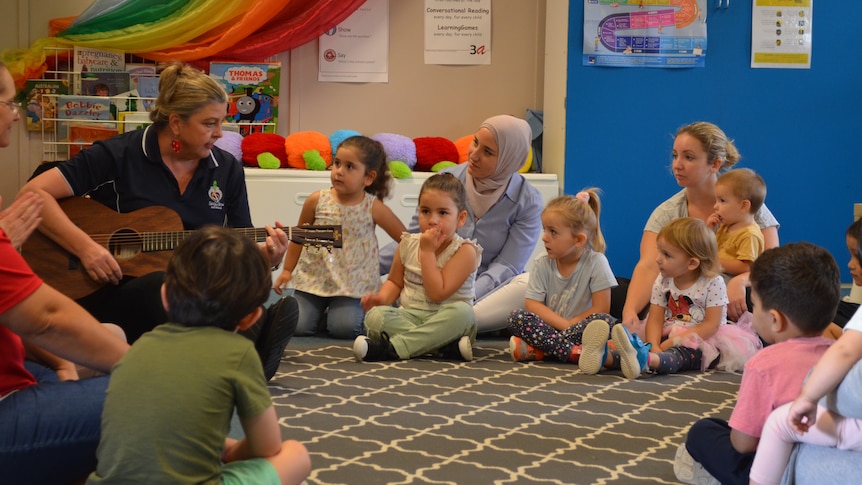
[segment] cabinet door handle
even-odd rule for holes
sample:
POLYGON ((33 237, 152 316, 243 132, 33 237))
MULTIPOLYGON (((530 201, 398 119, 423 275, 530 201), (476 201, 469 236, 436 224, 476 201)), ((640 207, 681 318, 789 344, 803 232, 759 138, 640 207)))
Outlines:
POLYGON ((302 206, 303 206, 305 201, 311 194, 312 193, 296 193, 294 196, 294 201, 297 205, 302 206))
POLYGON ((407 194, 402 196, 400 202, 403 207, 418 207, 418 194, 407 194))

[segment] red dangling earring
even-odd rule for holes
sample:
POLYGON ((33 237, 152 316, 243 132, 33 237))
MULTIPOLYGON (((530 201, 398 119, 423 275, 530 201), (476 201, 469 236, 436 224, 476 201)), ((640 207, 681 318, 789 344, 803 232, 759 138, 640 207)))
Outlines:
POLYGON ((173 152, 175 153, 179 153, 181 149, 181 145, 180 141, 176 138, 171 139, 171 147, 173 152))

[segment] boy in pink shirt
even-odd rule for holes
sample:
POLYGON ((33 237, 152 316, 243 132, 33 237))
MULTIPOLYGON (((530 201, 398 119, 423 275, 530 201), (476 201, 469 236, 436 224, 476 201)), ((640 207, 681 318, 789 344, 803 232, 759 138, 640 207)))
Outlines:
POLYGON ((752 300, 754 304, 753 325, 762 339, 771 344, 760 351, 746 363, 737 400, 729 422, 716 418, 701 419, 691 427, 685 444, 679 446, 674 465, 675 476, 684 483, 707 484, 711 478, 723 484, 748 484, 749 472, 764 424, 773 409, 794 399, 799 393, 807 373, 834 341, 820 336, 834 317, 840 296, 840 276, 837 263, 827 250, 809 243, 792 243, 765 251, 751 266, 752 300))

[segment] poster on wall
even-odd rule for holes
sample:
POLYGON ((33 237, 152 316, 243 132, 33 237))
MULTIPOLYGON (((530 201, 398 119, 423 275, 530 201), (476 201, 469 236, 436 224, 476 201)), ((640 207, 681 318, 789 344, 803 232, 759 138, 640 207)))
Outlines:
POLYGON ((812 14, 813 0, 753 0, 752 29, 751 68, 810 69, 811 63, 812 35, 812 14))
POLYGON ((368 0, 345 20, 319 37, 319 45, 318 64, 319 68, 318 82, 388 83, 389 19, 389 0, 368 0))
POLYGON ((424 19, 424 64, 463 65, 491 65, 491 0, 425 0, 424 19))
POLYGON ((707 0, 584 0, 583 66, 641 67, 678 68, 704 67, 707 50, 707 33, 706 28, 707 0))

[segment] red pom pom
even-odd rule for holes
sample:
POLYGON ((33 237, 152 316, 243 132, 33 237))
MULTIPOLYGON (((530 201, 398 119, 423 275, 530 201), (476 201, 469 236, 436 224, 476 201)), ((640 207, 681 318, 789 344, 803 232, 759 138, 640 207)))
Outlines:
POLYGON ((257 158, 261 153, 269 152, 279 159, 281 169, 288 166, 288 158, 285 149, 285 138, 281 135, 269 133, 252 133, 244 137, 241 144, 243 163, 249 166, 259 166, 257 158))
POLYGON ((431 171, 431 168, 437 163, 443 161, 457 162, 459 158, 458 150, 455 145, 451 140, 440 137, 422 137, 413 139, 416 146, 416 154, 417 162, 413 171, 431 171))

